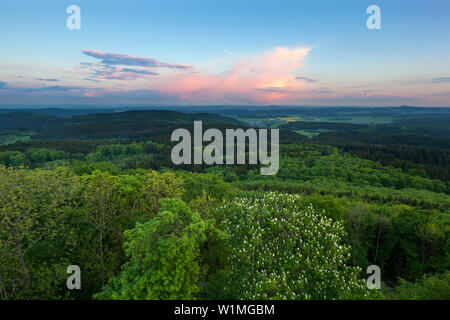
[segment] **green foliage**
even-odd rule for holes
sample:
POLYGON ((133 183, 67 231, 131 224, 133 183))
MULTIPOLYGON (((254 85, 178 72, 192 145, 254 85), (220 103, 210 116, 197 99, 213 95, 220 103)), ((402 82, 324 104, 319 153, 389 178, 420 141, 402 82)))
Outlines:
POLYGON ((135 176, 137 185, 140 185, 136 196, 138 201, 135 205, 135 209, 148 216, 153 217, 160 209, 162 199, 169 198, 180 198, 184 190, 183 181, 178 175, 173 172, 169 171, 162 173, 156 171, 150 170, 135 176))
POLYGON ((396 287, 395 292, 391 294, 390 298, 397 300, 450 300, 450 272, 448 271, 444 273, 436 275, 426 276, 419 280, 414 282, 409 282, 403 279, 400 280, 400 284, 396 287))
POLYGON ((92 174, 95 171, 109 172, 110 173, 116 175, 120 173, 120 172, 119 168, 118 168, 109 162, 105 162, 87 163, 80 161, 74 161, 72 168, 73 172, 78 175, 88 174, 92 174))
POLYGON ((33 165, 40 164, 47 162, 52 161, 69 158, 70 156, 69 154, 63 151, 53 149, 41 148, 31 148, 26 151, 27 156, 29 157, 30 161, 33 165))
POLYGON ((185 190, 183 197, 184 201, 188 202, 204 194, 206 194, 218 200, 231 199, 234 195, 231 184, 224 182, 222 174, 217 172, 215 173, 209 173, 203 174, 187 172, 183 172, 182 176, 183 178, 183 183, 185 190))
POLYGON ((406 208, 396 213, 392 218, 392 225, 396 236, 394 240, 395 245, 393 254, 396 258, 391 264, 392 276, 394 279, 400 277, 411 281, 426 273, 444 272, 450 268, 449 249, 449 228, 450 222, 448 214, 444 214, 434 211, 429 211, 415 210, 411 208, 406 208))
POLYGON ((351 243, 352 253, 352 265, 366 266, 370 264, 367 258, 367 253, 371 244, 372 244, 374 235, 373 231, 374 219, 375 217, 365 204, 358 203, 354 206, 349 208, 345 214, 345 225, 348 235, 349 242, 351 243))
POLYGON ((29 163, 27 158, 25 154, 21 152, 17 151, 7 151, 5 152, 0 152, 0 164, 5 166, 8 167, 15 167, 24 166, 28 164, 29 163))
POLYGON ((342 220, 344 216, 345 206, 342 201, 331 195, 321 195, 317 193, 313 194, 305 197, 303 200, 305 204, 311 204, 316 212, 322 213, 328 217, 334 220, 342 220))
POLYGON ((120 192, 120 186, 117 177, 112 176, 106 172, 94 171, 92 175, 88 176, 83 176, 83 190, 82 194, 83 206, 83 220, 88 224, 92 226, 98 235, 98 241, 96 241, 98 248, 98 255, 100 269, 101 283, 103 287, 106 278, 112 276, 114 271, 117 267, 117 262, 108 255, 105 258, 105 252, 114 253, 114 250, 105 250, 105 237, 109 236, 109 244, 120 248, 120 241, 116 239, 115 235, 121 231, 118 221, 127 211, 124 210, 124 206, 120 192))
POLYGON ((70 231, 64 221, 70 207, 78 207, 77 197, 80 187, 76 177, 72 176, 69 170, 62 168, 50 171, 46 170, 34 170, 5 168, 0 166, 0 285, 0 297, 4 299, 47 298, 61 298, 61 288, 49 284, 61 281, 64 276, 62 272, 63 266, 67 264, 67 258, 61 252, 70 245, 70 240, 67 236, 70 231), (41 254, 46 251, 46 255, 41 254))
POLYGON ((60 150, 43 148, 28 148, 25 153, 17 151, 12 151, 0 152, 0 164, 7 166, 17 167, 21 165, 30 165, 34 167, 53 161, 70 158, 72 156, 70 154, 60 150))
POLYGON ((100 299, 194 299, 199 291, 198 282, 203 271, 199 264, 200 245, 207 239, 205 233, 208 228, 208 223, 201 219, 199 214, 191 211, 187 205, 180 200, 164 200, 160 212, 151 220, 143 224, 138 223, 134 229, 125 232, 125 251, 130 260, 124 264, 120 275, 112 279, 103 292, 95 296, 100 299))

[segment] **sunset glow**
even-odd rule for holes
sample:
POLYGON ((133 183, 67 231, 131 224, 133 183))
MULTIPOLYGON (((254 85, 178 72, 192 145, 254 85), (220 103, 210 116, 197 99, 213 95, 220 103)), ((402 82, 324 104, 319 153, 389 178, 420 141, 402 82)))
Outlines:
POLYGON ((80 30, 68 30, 65 26, 66 15, 64 6, 41 10, 36 1, 28 1, 26 6, 9 1, 1 3, 0 20, 1 34, 2 48, 0 55, 0 104, 34 103, 37 98, 44 104, 72 103, 94 104, 111 103, 124 104, 203 105, 207 104, 258 105, 272 104, 297 105, 403 105, 450 106, 450 66, 449 62, 450 42, 446 40, 450 27, 449 19, 439 13, 449 9, 447 2, 438 1, 435 5, 403 1, 390 2, 383 5, 383 29, 370 31, 366 26, 366 7, 353 1, 325 1, 318 5, 305 5, 301 2, 285 1, 274 10, 270 2, 250 1, 241 7, 238 16, 229 1, 225 7, 222 2, 195 1, 188 8, 180 1, 156 2, 151 5, 132 0, 126 5, 113 5, 103 15, 104 3, 81 0, 77 4, 82 10, 83 21, 80 30), (124 16, 133 16, 133 23, 122 23, 124 16))

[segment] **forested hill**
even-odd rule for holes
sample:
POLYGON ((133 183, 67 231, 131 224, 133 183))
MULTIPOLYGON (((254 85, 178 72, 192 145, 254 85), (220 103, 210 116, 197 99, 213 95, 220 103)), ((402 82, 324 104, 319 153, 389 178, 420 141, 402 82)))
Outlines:
POLYGON ((172 131, 180 127, 187 127, 193 125, 194 120, 201 120, 206 126, 211 125, 218 127, 225 125, 230 126, 239 124, 239 121, 228 117, 204 113, 200 114, 186 114, 174 111, 152 110, 144 110, 142 111, 131 111, 111 113, 102 113, 78 116, 72 117, 68 119, 61 125, 40 132, 33 137, 36 139, 95 139, 132 138, 151 138, 157 141, 168 140, 172 131))
MULTIPOLYGON (((10 113, 0 112, 0 132, 10 130, 14 135, 23 134, 27 139, 19 136, 14 142, 31 140, 102 140, 106 139, 135 140, 143 141, 149 139, 160 142, 168 142, 173 131, 178 128, 186 128, 192 132, 194 121, 202 121, 204 129, 216 128, 222 131, 228 128, 248 128, 249 125, 234 118, 210 113, 185 113, 168 110, 137 110, 93 113, 62 117, 55 116, 55 109, 45 115, 46 110, 39 110, 40 113, 29 111, 14 111, 10 113)), ((289 143, 302 142, 307 140, 305 136, 283 129, 280 132, 280 138, 282 142, 289 143)), ((0 135, 0 144, 9 144, 3 142, 0 135)), ((77 111, 68 109, 68 113, 77 111)))
POLYGON ((50 127, 54 127, 60 125, 64 120, 60 118, 50 115, 42 113, 33 112, 19 111, 20 112, 0 113, 0 130, 41 130, 50 127))
POLYGON ((192 125, 194 120, 201 120, 206 125, 214 125, 219 126, 225 124, 229 126, 233 126, 241 124, 238 120, 228 117, 208 113, 188 114, 174 111, 158 110, 137 110, 133 111, 88 114, 69 117, 57 117, 53 115, 28 111, 5 113, 0 114, 0 130, 34 130, 38 132, 32 137, 35 139, 94 139, 117 138, 157 137, 166 136, 176 128, 182 126, 187 126, 192 125))

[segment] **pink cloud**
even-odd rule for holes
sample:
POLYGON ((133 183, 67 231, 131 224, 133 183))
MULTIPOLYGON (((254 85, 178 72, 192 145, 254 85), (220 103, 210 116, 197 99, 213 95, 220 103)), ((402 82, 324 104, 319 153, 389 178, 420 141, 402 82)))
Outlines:
POLYGON ((304 66, 302 62, 308 54, 311 49, 300 47, 295 48, 277 47, 264 53, 247 57, 235 63, 231 70, 218 75, 201 73, 175 74, 156 89, 170 95, 175 95, 182 99, 194 101, 221 101, 221 102, 242 100, 262 103, 283 100, 298 99, 305 85, 303 81, 297 81, 293 72, 304 66))

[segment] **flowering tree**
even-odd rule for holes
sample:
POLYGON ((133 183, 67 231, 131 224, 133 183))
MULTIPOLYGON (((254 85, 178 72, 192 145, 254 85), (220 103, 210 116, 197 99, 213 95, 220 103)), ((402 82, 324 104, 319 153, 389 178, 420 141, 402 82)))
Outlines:
POLYGON ((335 299, 356 298, 367 294, 365 283, 358 278, 359 269, 345 264, 350 256, 350 248, 342 244, 345 233, 343 224, 315 212, 311 206, 302 207, 299 195, 272 193, 266 193, 262 198, 241 198, 222 208, 227 216, 225 222, 225 229, 228 234, 228 243, 230 251, 229 260, 230 269, 227 273, 227 283, 224 289, 230 298, 245 299, 335 299))

